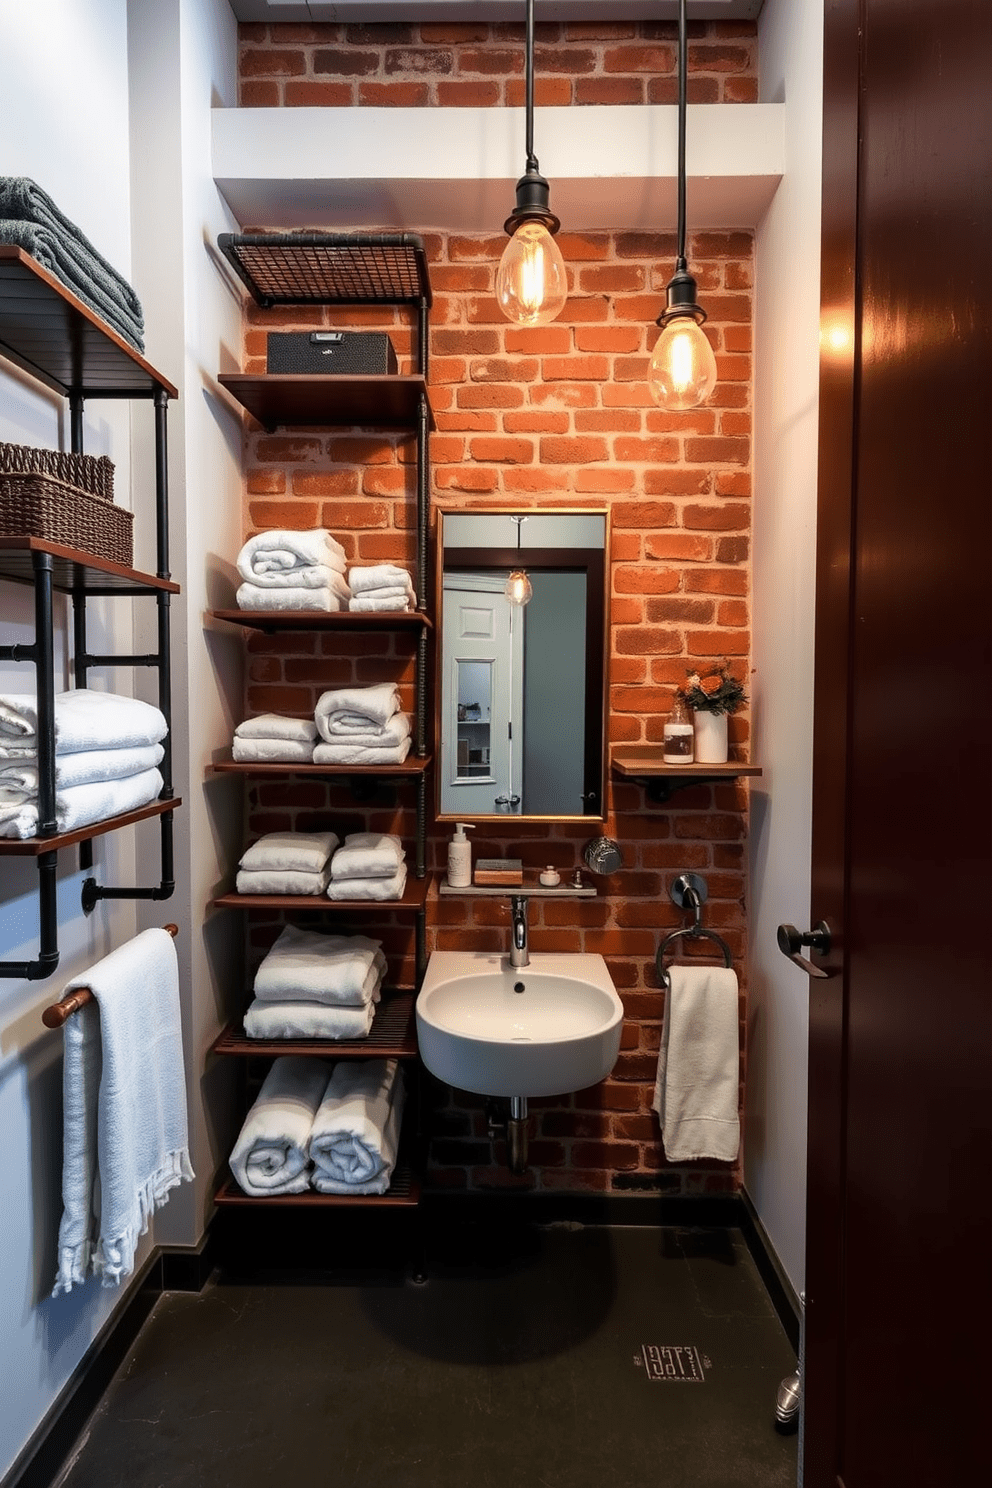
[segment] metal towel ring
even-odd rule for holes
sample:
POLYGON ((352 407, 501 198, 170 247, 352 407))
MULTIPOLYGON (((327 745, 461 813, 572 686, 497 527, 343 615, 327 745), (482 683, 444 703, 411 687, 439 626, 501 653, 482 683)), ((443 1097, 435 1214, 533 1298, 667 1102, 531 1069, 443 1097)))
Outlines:
POLYGON ((722 951, 725 967, 729 969, 733 963, 732 954, 727 944, 716 932, 700 927, 690 927, 672 932, 659 944, 655 960, 659 982, 666 990, 670 988, 670 979, 667 968, 662 964, 666 950, 670 943, 682 937, 697 938, 706 938, 715 941, 722 951))
POLYGON ((655 962, 660 986, 670 990, 670 977, 664 963, 664 957, 667 949, 672 942, 684 937, 696 939, 705 938, 716 942, 723 954, 724 964, 728 970, 732 967, 733 960, 731 952, 725 941, 717 933, 702 926, 701 921, 702 906, 708 896, 705 880, 696 873, 683 873, 676 878, 670 887, 670 897, 677 906, 691 909, 694 917, 693 925, 669 933, 660 944, 656 953, 655 962))

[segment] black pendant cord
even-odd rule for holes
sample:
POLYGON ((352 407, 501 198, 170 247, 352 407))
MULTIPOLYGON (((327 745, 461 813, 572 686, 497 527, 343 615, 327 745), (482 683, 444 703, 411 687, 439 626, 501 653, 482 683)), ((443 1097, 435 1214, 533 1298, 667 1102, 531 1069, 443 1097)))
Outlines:
POLYGON ((539 172, 539 165, 534 150, 534 19, 535 4, 533 0, 527 0, 526 7, 525 74, 526 138, 526 171, 531 172, 539 172))
POLYGON ((687 61, 687 33, 686 0, 679 0, 678 41, 678 175, 677 224, 678 240, 676 272, 687 270, 686 247, 686 128, 687 61))

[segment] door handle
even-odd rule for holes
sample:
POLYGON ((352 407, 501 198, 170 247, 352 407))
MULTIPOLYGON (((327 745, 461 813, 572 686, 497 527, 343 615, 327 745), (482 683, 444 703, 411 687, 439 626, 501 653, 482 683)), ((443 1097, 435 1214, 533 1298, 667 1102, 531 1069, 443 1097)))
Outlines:
POLYGON ((825 978, 831 975, 828 971, 815 965, 800 953, 805 946, 822 955, 827 955, 831 949, 832 937, 829 927, 826 922, 821 920, 809 932, 801 933, 792 924, 780 924, 777 931, 777 941, 780 951, 811 977, 825 978))
POLYGON ((494 798, 494 804, 498 806, 515 806, 520 804, 520 796, 516 794, 510 795, 501 795, 494 798))

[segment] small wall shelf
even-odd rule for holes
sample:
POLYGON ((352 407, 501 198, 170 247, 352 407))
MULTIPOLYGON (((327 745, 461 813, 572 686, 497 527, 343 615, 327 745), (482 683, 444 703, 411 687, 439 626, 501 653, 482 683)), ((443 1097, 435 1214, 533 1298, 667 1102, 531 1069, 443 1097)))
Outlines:
POLYGON ((38 856, 89 841, 96 837, 172 811, 182 805, 182 798, 171 797, 167 799, 158 799, 137 810, 104 819, 84 827, 48 837, 36 837, 24 839, 0 838, 0 856, 38 856))
POLYGON ((631 780, 644 786, 650 799, 664 804, 678 790, 702 784, 710 784, 743 777, 760 777, 763 769, 756 765, 735 761, 719 764, 696 763, 676 766, 663 760, 663 745, 618 745, 611 752, 611 770, 614 776, 631 780))
POLYGON ((357 426, 381 429, 415 429, 424 406, 429 427, 435 427, 423 376, 388 374, 356 376, 337 374, 219 374, 218 382, 269 432, 281 426, 338 427, 357 426))
POLYGON ((238 609, 216 609, 205 612, 211 618, 270 634, 279 631, 307 630, 368 632, 381 630, 390 631, 401 629, 420 630, 432 628, 432 620, 423 610, 368 613, 311 611, 245 611, 238 609))
POLYGON ((214 1053, 225 1056, 259 1056, 272 1058, 287 1054, 325 1056, 336 1059, 349 1058, 381 1058, 414 1059, 418 1053, 414 1008, 414 995, 412 991, 384 991, 381 1002, 377 1006, 371 1029, 365 1039, 331 1040, 295 1038, 261 1039, 250 1038, 244 1033, 241 1021, 233 1021, 219 1034, 212 1047, 214 1053))
POLYGON ((592 886, 575 887, 565 884, 554 886, 544 886, 537 883, 526 883, 522 885, 473 885, 462 887, 451 886, 444 880, 438 884, 438 895, 445 897, 509 897, 520 896, 528 898, 597 898, 598 890, 592 886))
POLYGON ((264 910, 283 909, 288 911, 341 912, 373 912, 403 910, 423 910, 431 882, 430 874, 420 879, 410 875, 407 879, 402 898, 386 900, 331 900, 325 895, 248 895, 232 892, 218 896, 211 901, 213 908, 232 908, 248 910, 264 910))
POLYGON ((419 1180, 408 1166, 398 1163, 393 1173, 390 1186, 384 1194, 371 1196, 359 1194, 353 1195, 322 1194, 309 1189, 299 1194, 282 1194, 266 1197, 246 1194, 237 1184, 233 1177, 226 1180, 214 1195, 214 1202, 220 1207, 270 1208, 277 1209, 295 1207, 415 1207, 419 1204, 421 1188, 419 1180))

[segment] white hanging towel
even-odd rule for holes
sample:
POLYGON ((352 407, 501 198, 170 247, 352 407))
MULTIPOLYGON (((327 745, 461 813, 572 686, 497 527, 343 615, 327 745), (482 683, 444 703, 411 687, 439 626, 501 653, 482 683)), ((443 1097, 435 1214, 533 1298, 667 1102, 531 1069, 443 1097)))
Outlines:
POLYGON ((64 1094, 63 1211, 58 1238, 58 1270, 53 1296, 85 1282, 89 1269, 102 1276, 104 1285, 116 1285, 133 1271, 136 1246, 153 1212, 164 1203, 173 1187, 194 1176, 188 1155, 187 1102, 182 1046, 177 956, 169 932, 155 928, 142 933, 69 983, 68 988, 90 986, 95 999, 71 1015, 64 1026, 64 1094))
POLYGON ((661 1044, 652 1107, 659 1116, 667 1160, 680 1163, 706 1157, 732 1163, 737 1157, 740 1138, 738 1108, 739 1072, 738 981, 732 968, 674 965, 669 967, 670 987, 666 996, 661 1044))
POLYGON ((388 1187, 396 1159, 404 1096, 403 1076, 397 1060, 342 1061, 336 1064, 315 1117, 309 1143, 309 1154, 314 1166, 313 1187, 323 1193, 383 1194, 388 1187))
POLYGON ((304 1192, 309 1187, 309 1164, 306 1147, 316 1111, 321 1101, 328 1079, 326 1062, 314 1057, 283 1055, 274 1061, 246 1118, 229 1160, 234 1177, 244 1192, 257 1196, 304 1192))

